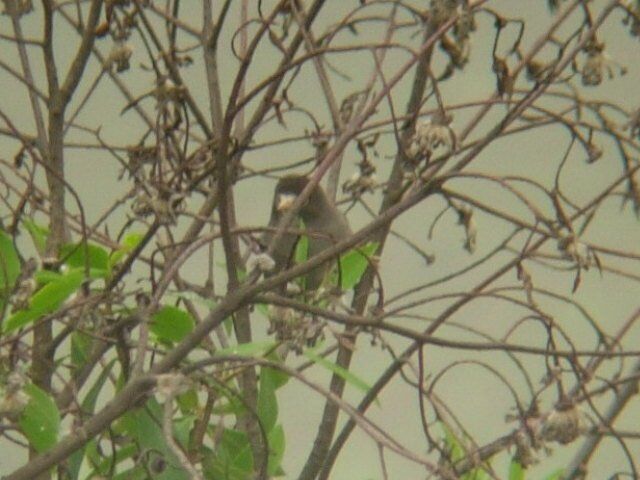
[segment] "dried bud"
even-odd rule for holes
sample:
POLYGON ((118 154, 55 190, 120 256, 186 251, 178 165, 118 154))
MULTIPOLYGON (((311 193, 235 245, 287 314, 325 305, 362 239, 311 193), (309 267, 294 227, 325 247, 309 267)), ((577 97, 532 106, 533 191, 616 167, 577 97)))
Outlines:
POLYGON ((589 145, 588 143, 588 157, 587 162, 590 163, 596 162, 598 160, 602 157, 603 153, 602 149, 595 145, 590 143, 589 145))
POLYGON ((465 239, 464 248, 470 253, 474 253, 476 248, 477 238, 477 228, 471 207, 461 206, 457 210, 459 216, 458 223, 464 227, 465 231, 465 239))
POLYGON ((537 82, 541 82, 545 80, 550 70, 551 66, 550 64, 546 64, 535 60, 532 60, 526 64, 526 68, 527 78, 531 81, 537 82))

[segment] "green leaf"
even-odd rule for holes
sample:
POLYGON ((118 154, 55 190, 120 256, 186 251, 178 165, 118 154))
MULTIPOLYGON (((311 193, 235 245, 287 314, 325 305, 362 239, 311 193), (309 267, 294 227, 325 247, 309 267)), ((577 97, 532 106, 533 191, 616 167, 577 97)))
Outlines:
POLYGON ((20 274, 21 268, 18 254, 13 244, 11 237, 0 229, 0 292, 12 289, 16 281, 20 274))
POLYGON ((366 393, 371 389, 371 386, 354 374, 348 370, 316 354, 315 351, 318 347, 314 347, 314 349, 306 349, 303 353, 304 355, 315 363, 327 369, 343 378, 347 383, 366 393))
MULTIPOLYGON (((87 394, 82 402, 82 411, 89 415, 93 414, 98 396, 107 379, 116 360, 113 359, 102 369, 98 378, 87 394)), ((75 479, 79 478, 79 474, 82 463, 86 453, 92 447, 88 444, 71 454, 67 463, 67 473, 71 479, 75 479)))
POLYGON ((281 465, 285 450, 285 436, 283 428, 281 425, 277 425, 268 434, 269 453, 268 462, 268 474, 271 476, 281 475, 282 470, 281 465))
POLYGON ((45 227, 40 226, 31 220, 24 218, 23 223, 30 235, 37 251, 40 255, 44 255, 46 250, 46 246, 47 238, 49 234, 49 230, 45 227))
POLYGON ((112 470, 114 466, 140 455, 137 448, 134 444, 126 444, 118 447, 114 455, 110 456, 105 456, 103 450, 98 450, 96 440, 91 440, 86 447, 86 455, 88 459, 88 463, 93 467, 91 472, 85 479, 90 480, 97 476, 101 476, 111 478, 112 470))
MULTIPOLYGON (((370 259, 376 252, 379 244, 376 242, 370 242, 360 247, 349 251, 341 256, 339 263, 340 286, 342 290, 351 290, 360 280, 370 263, 370 259)), ((338 272, 335 272, 335 278, 334 285, 338 280, 338 272)))
POLYGON ((490 480, 489 474, 483 469, 479 467, 470 471, 462 477, 461 476, 461 480, 490 480))
MULTIPOLYGON (((309 240, 306 235, 301 235, 298 239, 295 249, 294 256, 294 260, 295 264, 299 264, 305 262, 308 258, 308 246, 309 240)), ((302 290, 305 290, 306 286, 306 276, 297 277, 296 281, 302 290)), ((304 228, 302 224, 300 228, 304 228)))
POLYGON ((559 469, 550 474, 549 476, 545 477, 545 480, 563 480, 564 476, 564 469, 559 469))
POLYGON ((40 270, 35 272, 34 278, 39 286, 42 286, 52 282, 61 280, 64 276, 64 274, 49 270, 40 270))
POLYGON ((94 412, 98 397, 107 380, 112 369, 117 359, 113 359, 100 369, 100 374, 82 402, 82 410, 84 413, 91 414, 94 412))
POLYGON ((95 271, 96 276, 101 277, 107 277, 110 271, 109 256, 105 249, 95 244, 87 244, 86 246, 82 243, 76 244, 67 244, 61 248, 61 256, 64 260, 65 264, 72 268, 77 268, 81 269, 85 268, 87 264, 91 270, 95 271))
POLYGON ((168 292, 164 297, 165 299, 173 301, 182 301, 184 300, 192 302, 197 305, 207 308, 211 310, 217 307, 217 302, 211 298, 207 298, 193 292, 168 292))
POLYGON ((239 267, 236 270, 237 278, 239 282, 240 282, 244 281, 247 277, 248 276, 247 272, 243 269, 239 267))
POLYGON ((179 462, 166 443, 161 424, 164 416, 162 408, 156 400, 152 398, 145 403, 145 408, 136 409, 128 412, 121 418, 120 425, 124 432, 132 437, 138 448, 140 453, 153 451, 165 460, 166 468, 162 473, 154 477, 154 479, 165 480, 186 480, 190 477, 180 466, 179 462))
POLYGON ((190 435, 194 425, 197 417, 194 413, 193 415, 186 415, 182 417, 175 420, 173 425, 174 431, 174 438, 183 449, 187 449, 189 445, 190 435))
POLYGON ((4 305, 13 289, 16 281, 20 274, 21 267, 19 258, 12 241, 11 237, 0 229, 0 312, 4 307, 4 305))
POLYGON ((231 316, 229 316, 223 320, 223 325, 225 332, 230 337, 233 331, 233 320, 231 316))
POLYGON ((525 480, 525 471, 521 464, 514 459, 512 459, 509 469, 509 480, 525 480))
MULTIPOLYGON (((228 415, 240 416, 246 414, 247 411, 245 406, 241 402, 231 399, 227 398, 227 401, 223 402, 215 402, 220 405, 214 406, 212 412, 217 415, 223 416, 228 415)), ((229 394, 228 389, 220 392, 222 396, 229 394)))
POLYGON ((43 390, 33 384, 27 384, 24 389, 25 393, 31 398, 23 411, 19 421, 20 428, 35 450, 41 453, 52 447, 57 441, 60 423, 60 414, 53 398, 43 390))
POLYGON ((51 281, 33 295, 26 310, 18 311, 8 319, 4 327, 4 333, 13 331, 47 314, 54 312, 62 305, 64 301, 80 287, 84 279, 84 273, 79 270, 73 270, 61 276, 57 279, 51 281))
POLYGON ((294 256, 294 260, 296 264, 302 263, 308 259, 308 244, 309 240, 306 235, 301 235, 297 242, 295 251, 294 256))
POLYGON ((93 338, 89 335, 80 331, 74 331, 71 336, 71 361, 74 367, 79 368, 85 365, 89 357, 90 351, 93 344, 93 338))
POLYGON ((245 480, 250 478, 253 474, 253 457, 246 433, 230 429, 225 429, 217 449, 217 454, 213 465, 212 478, 216 479, 235 480, 245 480))
MULTIPOLYGON (((111 480, 149 480, 149 471, 142 465, 138 465, 110 477, 111 480)), ((160 478, 159 476, 154 476, 153 479, 160 478)))
POLYGON ((188 391, 177 396, 176 400, 181 412, 185 414, 196 411, 198 408, 199 403, 197 391, 193 388, 188 390, 188 391))
MULTIPOLYGON (((445 444, 453 462, 455 462, 467 456, 467 451, 456 435, 450 430, 446 424, 441 423, 441 427, 443 428, 445 435, 445 444)), ((461 477, 461 480, 482 480, 489 479, 489 476, 483 468, 479 467, 470 471, 461 477)))
POLYGON ((441 423, 441 427, 443 428, 445 436, 445 444, 449 453, 451 459, 454 463, 459 460, 465 456, 465 450, 455 434, 450 430, 446 424, 441 423))
POLYGON ((179 342, 188 334, 192 331, 195 325, 195 321, 189 313, 177 307, 171 306, 164 306, 152 316, 152 321, 149 328, 159 341, 167 343, 179 342))
MULTIPOLYGON (((273 385, 275 390, 279 389, 283 386, 289 381, 290 377, 288 374, 276 368, 262 367, 261 370, 261 375, 269 376, 273 385)), ((267 358, 275 363, 283 362, 275 351, 267 355, 267 358)))
POLYGON ((113 267, 116 264, 125 256, 132 251, 137 247, 144 237, 144 235, 139 233, 130 233, 125 236, 122 241, 120 248, 113 251, 109 257, 109 268, 113 267))
POLYGON ((268 433, 275 426, 278 415, 278 405, 275 390, 274 379, 272 375, 266 374, 265 368, 262 368, 260 376, 257 409, 258 416, 264 430, 268 433))

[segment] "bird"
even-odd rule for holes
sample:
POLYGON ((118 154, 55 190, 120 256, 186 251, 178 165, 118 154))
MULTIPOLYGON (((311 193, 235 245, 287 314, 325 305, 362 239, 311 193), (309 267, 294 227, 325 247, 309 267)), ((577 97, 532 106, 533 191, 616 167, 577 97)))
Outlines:
MULTIPOLYGON (((301 220, 308 239, 307 258, 311 258, 344 239, 349 237, 352 233, 347 219, 328 196, 320 185, 316 185, 297 213, 297 220, 301 220)), ((264 233, 261 244, 268 246, 273 238, 275 233, 273 229, 277 228, 281 220, 294 203, 297 197, 309 183, 309 177, 302 175, 286 175, 279 180, 275 188, 269 225, 272 229, 264 233)), ((293 262, 294 252, 298 239, 298 235, 294 233, 285 233, 274 247, 273 256, 275 266, 270 275, 276 274, 290 266, 293 262)), ((305 277, 304 287, 305 291, 314 291, 319 289, 323 283, 326 275, 331 268, 332 260, 328 261, 312 270, 305 277)))

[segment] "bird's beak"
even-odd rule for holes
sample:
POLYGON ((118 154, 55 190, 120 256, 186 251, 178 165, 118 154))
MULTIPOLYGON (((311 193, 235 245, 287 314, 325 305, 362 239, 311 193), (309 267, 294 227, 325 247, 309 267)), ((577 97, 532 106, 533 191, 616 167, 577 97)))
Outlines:
POLYGON ((292 194, 279 194, 276 204, 276 210, 279 212, 283 212, 291 208, 296 199, 296 195, 292 194))

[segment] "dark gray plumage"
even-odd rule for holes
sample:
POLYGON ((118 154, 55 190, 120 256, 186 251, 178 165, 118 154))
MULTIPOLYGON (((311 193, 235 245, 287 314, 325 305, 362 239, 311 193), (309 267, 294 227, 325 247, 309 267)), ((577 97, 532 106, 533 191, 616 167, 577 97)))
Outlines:
MULTIPOLYGON (((308 237, 308 258, 312 257, 351 235, 347 219, 329 198, 320 186, 316 186, 298 212, 298 218, 302 220, 308 237)), ((280 220, 309 182, 307 176, 295 175, 289 175, 280 179, 276 186, 269 226, 276 228, 280 220)), ((294 250, 297 240, 297 235, 292 233, 285 233, 276 246, 272 256, 276 265, 272 273, 277 273, 285 269, 293 263, 294 250)), ((308 273, 306 280, 306 290, 315 290, 320 287, 326 274, 335 260, 330 260, 308 273)), ((262 240, 265 246, 269 244, 275 232, 266 232, 262 240)), ((289 228, 298 228, 295 220, 289 228)))

